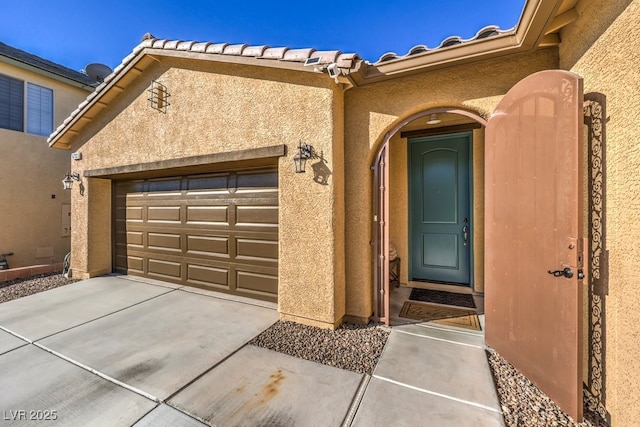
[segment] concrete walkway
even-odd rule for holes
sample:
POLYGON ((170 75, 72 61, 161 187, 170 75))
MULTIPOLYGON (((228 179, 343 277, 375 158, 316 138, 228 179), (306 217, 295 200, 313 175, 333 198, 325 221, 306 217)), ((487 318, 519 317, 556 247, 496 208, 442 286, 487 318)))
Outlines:
POLYGON ((503 425, 498 402, 486 359, 482 335, 453 328, 411 325, 394 328, 373 376, 363 375, 304 360, 245 344, 279 319, 275 305, 167 284, 121 276, 110 276, 83 281, 0 305, 0 421, 2 425, 127 426, 250 426, 254 425, 309 426, 436 425, 440 426, 503 425))

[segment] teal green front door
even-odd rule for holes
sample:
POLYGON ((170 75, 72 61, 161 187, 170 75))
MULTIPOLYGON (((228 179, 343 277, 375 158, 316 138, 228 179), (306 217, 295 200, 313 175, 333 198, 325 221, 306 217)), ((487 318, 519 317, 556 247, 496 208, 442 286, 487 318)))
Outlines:
POLYGON ((410 280, 417 280, 470 285, 471 232, 470 199, 470 159, 471 133, 409 139, 409 186, 410 280))

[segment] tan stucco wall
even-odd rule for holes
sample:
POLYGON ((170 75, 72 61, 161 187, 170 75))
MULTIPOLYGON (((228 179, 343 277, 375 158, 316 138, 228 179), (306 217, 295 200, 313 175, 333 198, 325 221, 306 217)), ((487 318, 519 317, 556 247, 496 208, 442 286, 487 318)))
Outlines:
MULTIPOLYGON (((448 68, 346 91, 345 97, 346 115, 345 136, 346 164, 345 189, 346 211, 346 249, 347 315, 364 319, 372 314, 372 250, 369 243, 372 239, 372 173, 370 169, 377 149, 382 142, 386 133, 403 120, 419 112, 444 107, 464 108, 486 118, 493 110, 504 94, 518 81, 536 71, 558 67, 557 49, 544 49, 533 53, 513 56, 507 59, 490 60, 453 68, 448 68)), ((391 238, 400 250, 400 256, 407 260, 406 167, 406 148, 397 134, 392 138, 390 155, 392 190, 390 234, 391 238)), ((477 253, 476 263, 482 259, 482 227, 478 227, 483 218, 482 213, 483 197, 481 193, 482 157, 479 153, 483 138, 474 132, 474 187, 475 241, 474 249, 477 253)), ((483 282, 481 269, 476 266, 475 277, 479 284, 483 282)), ((403 262, 403 275, 405 282, 407 276, 406 263, 403 262)))
MULTIPOLYGON (((74 143, 74 150, 83 152, 83 160, 74 164, 74 172, 88 170, 287 144, 287 155, 279 159, 280 244, 279 249, 279 309, 282 318, 330 328, 340 323, 344 314, 344 244, 343 137, 342 88, 322 74, 209 62, 165 58, 136 80, 80 133, 74 143), (292 158, 300 141, 310 144, 328 160, 327 166, 333 171, 327 186, 314 183, 309 160, 306 174, 295 174, 292 158), (170 104, 165 115, 150 108, 147 90, 152 78, 167 86, 170 104)), ((86 277, 101 274, 111 269, 111 242, 110 185, 103 180, 85 178, 86 192, 84 197, 73 192, 74 225, 72 269, 77 276, 86 277)))
POLYGON ((606 173, 607 184, 606 195, 606 245, 609 251, 609 292, 605 300, 605 379, 606 407, 611 415, 612 425, 636 425, 640 416, 640 357, 640 333, 638 327, 640 323, 639 298, 640 268, 638 261, 640 257, 640 197, 640 152, 639 148, 640 116, 640 0, 623 0, 604 2, 593 0, 582 0, 577 7, 579 19, 561 32, 560 66, 584 77, 584 93, 599 92, 607 96, 606 173))
MULTIPOLYGON (((0 214, 3 223, 0 235, 0 252, 15 252, 8 260, 11 268, 43 264, 60 263, 70 249, 70 236, 63 237, 63 205, 69 205, 71 201, 70 193, 62 189, 62 180, 65 174, 70 168, 70 152, 48 148, 46 137, 22 132, 0 129, 0 214)), ((0 74, 37 84, 52 89, 54 98, 54 130, 87 95, 86 91, 39 74, 0 61, 0 74)))

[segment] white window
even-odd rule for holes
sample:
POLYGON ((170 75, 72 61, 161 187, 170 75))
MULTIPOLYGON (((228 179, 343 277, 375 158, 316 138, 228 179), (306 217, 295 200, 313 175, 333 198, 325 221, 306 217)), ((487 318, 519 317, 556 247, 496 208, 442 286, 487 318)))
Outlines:
POLYGON ((27 83, 27 132, 38 135, 48 136, 52 133, 53 127, 53 90, 31 83, 27 83))

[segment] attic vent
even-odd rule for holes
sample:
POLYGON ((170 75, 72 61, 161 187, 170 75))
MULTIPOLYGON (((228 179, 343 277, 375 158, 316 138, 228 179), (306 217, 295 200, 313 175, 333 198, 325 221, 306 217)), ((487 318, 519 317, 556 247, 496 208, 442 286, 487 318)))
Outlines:
POLYGON ((166 114, 167 107, 171 104, 168 101, 169 94, 166 86, 159 82, 154 80, 148 90, 150 94, 149 99, 151 108, 166 114))

